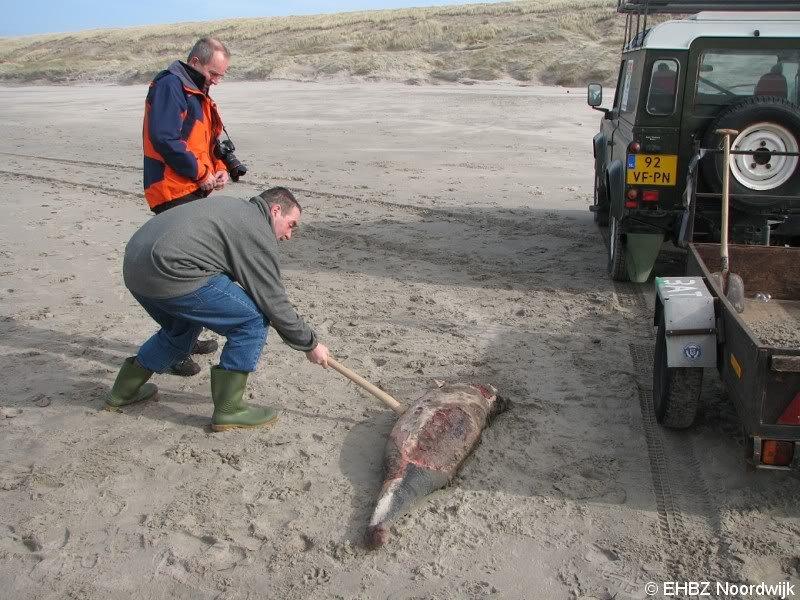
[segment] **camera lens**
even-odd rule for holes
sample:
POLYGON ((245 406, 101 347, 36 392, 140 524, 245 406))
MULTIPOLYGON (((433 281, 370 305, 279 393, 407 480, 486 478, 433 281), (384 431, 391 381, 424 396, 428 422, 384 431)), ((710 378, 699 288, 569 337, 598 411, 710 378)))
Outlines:
POLYGON ((239 177, 247 173, 247 167, 238 160, 234 153, 235 147, 231 140, 217 140, 215 146, 215 153, 220 160, 222 160, 226 167, 230 176, 233 181, 238 181, 239 177))
POLYGON ((233 154, 229 154, 224 161, 228 170, 231 179, 235 182, 243 175, 247 173, 247 167, 238 160, 233 154))

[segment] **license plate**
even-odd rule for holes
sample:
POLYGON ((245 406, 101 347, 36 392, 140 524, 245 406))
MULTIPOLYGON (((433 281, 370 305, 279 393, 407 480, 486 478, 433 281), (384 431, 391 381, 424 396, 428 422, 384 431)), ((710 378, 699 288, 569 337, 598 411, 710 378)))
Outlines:
POLYGON ((630 185, 665 186, 676 186, 677 160, 677 155, 649 154, 629 154, 627 158, 627 173, 626 182, 630 185))

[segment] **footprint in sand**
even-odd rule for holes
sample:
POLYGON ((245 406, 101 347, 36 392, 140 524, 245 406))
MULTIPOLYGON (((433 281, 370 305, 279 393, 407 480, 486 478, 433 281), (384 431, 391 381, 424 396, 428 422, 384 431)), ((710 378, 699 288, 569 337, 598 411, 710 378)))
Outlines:
POLYGON ((328 583, 330 580, 330 575, 326 569, 318 567, 314 567, 305 571, 303 575, 303 582, 307 585, 315 585, 328 583))

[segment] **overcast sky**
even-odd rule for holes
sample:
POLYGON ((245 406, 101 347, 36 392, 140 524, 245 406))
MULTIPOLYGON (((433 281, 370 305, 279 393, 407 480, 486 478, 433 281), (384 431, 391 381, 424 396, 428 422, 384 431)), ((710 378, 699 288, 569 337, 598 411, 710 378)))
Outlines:
POLYGON ((301 15, 392 8, 497 2, 503 0, 416 0, 302 0, 298 1, 276 0, 235 0, 231 1, 217 0, 210 2, 202 0, 87 0, 79 1, 39 0, 0 0, 0 36, 16 36, 42 33, 71 32, 99 28, 110 28, 154 24, 165 24, 186 21, 201 21, 240 17, 301 15))

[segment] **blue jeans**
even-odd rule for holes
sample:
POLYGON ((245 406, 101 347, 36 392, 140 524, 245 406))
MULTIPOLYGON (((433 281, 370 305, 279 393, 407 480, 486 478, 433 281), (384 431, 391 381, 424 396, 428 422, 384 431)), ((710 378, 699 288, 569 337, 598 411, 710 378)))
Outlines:
POLYGON ((160 325, 161 329, 144 343, 139 350, 137 360, 142 367, 157 373, 163 373, 179 360, 188 357, 202 329, 206 328, 227 338, 218 364, 222 369, 246 372, 254 372, 264 346, 269 328, 269 321, 246 292, 226 275, 219 275, 210 279, 204 286, 193 292, 176 298, 154 299, 132 294, 152 318, 160 325))

